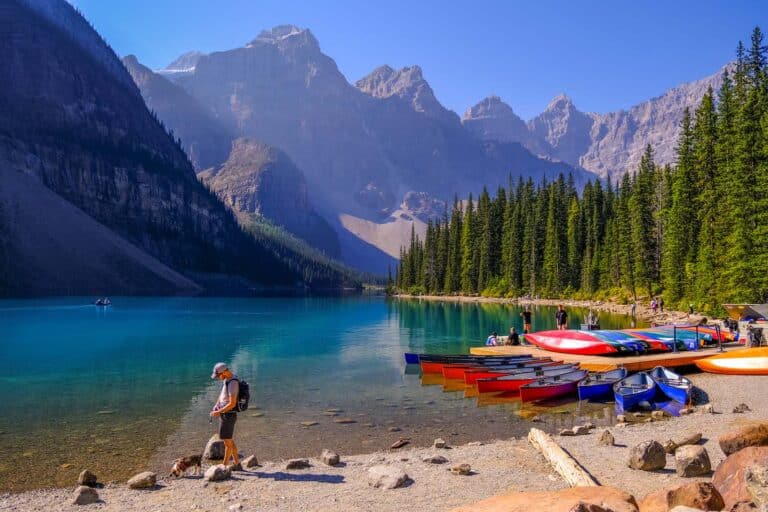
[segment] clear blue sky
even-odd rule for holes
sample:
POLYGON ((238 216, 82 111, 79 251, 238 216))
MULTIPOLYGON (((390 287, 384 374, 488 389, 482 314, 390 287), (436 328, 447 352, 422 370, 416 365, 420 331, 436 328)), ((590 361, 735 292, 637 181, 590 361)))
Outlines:
POLYGON ((623 108, 660 94, 672 86, 711 74, 733 58, 738 39, 747 42, 755 24, 768 31, 768 4, 761 0, 697 1, 518 1, 506 0, 444 1, 395 0, 373 3, 356 0, 313 1, 275 0, 71 0, 121 56, 133 53, 150 68, 162 68, 180 54, 193 49, 208 52, 243 46, 262 30, 280 24, 292 24, 312 29, 324 52, 333 58, 341 71, 352 83, 383 63, 396 67, 419 64, 441 103, 459 113, 489 94, 498 94, 525 120, 544 109, 551 98, 564 91, 582 111, 606 112, 623 108))

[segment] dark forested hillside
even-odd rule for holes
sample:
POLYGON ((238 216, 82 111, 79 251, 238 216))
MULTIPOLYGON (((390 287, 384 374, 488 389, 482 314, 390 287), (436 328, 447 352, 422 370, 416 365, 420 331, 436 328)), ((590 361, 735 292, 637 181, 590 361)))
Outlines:
POLYGON ((493 198, 487 191, 463 207, 457 200, 450 217, 429 225, 423 241, 413 235, 409 247, 404 248, 395 285, 401 290, 422 293, 446 293, 601 297, 607 294, 631 296, 663 294, 668 304, 682 306, 694 301, 703 310, 715 311, 723 302, 763 302, 768 300, 768 97, 768 69, 762 31, 754 29, 748 49, 739 43, 734 75, 726 74, 719 91, 708 90, 695 112, 687 111, 682 121, 675 166, 657 166, 649 145, 637 168, 617 183, 588 182, 579 197, 573 183, 562 176, 553 182, 520 181, 509 189, 500 188, 493 198))
POLYGON ((6 77, 0 85, 0 244, 0 294, 123 293, 166 293, 198 291, 212 283, 238 283, 245 287, 295 287, 303 277, 281 257, 243 232, 231 212, 199 182, 179 142, 171 137, 145 107, 141 95, 117 57, 69 4, 61 0, 42 0, 28 3, 16 0, 0 1, 0 76, 6 77))

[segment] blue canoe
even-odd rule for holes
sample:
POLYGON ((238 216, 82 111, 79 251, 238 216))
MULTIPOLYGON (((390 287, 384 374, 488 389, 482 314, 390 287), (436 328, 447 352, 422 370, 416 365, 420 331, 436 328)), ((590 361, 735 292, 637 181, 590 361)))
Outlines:
POLYGON ((654 380, 646 372, 639 372, 623 379, 616 383, 613 388, 616 404, 626 411, 636 406, 641 402, 652 402, 657 390, 654 380))
POLYGON ((662 366, 658 366, 649 372, 650 377, 654 380, 659 390, 667 397, 675 401, 686 405, 690 399, 690 395, 692 387, 692 382, 688 378, 675 373, 668 369, 662 366))
POLYGON ((604 372, 591 373, 583 380, 578 385, 578 392, 579 400, 598 400, 612 397, 613 384, 627 376, 627 370, 623 368, 604 372))

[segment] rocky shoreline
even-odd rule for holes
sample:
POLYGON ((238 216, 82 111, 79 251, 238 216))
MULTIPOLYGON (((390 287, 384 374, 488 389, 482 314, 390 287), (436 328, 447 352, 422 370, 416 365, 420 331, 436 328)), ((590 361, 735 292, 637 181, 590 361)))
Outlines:
POLYGON ((124 484, 109 484, 96 490, 98 501, 90 505, 73 505, 76 482, 69 488, 0 495, 0 510, 17 512, 39 510, 89 510, 152 512, 159 510, 198 510, 217 511, 240 510, 360 510, 405 511, 448 510, 463 506, 463 510, 509 510, 537 510, 532 501, 559 503, 553 510, 571 511, 565 504, 588 500, 589 495, 603 500, 602 510, 639 510, 644 511, 669 510, 662 502, 672 495, 698 498, 710 491, 712 481, 727 506, 712 510, 759 510, 754 508, 730 508, 729 500, 762 489, 759 468, 768 465, 768 447, 749 448, 739 451, 730 466, 722 466, 726 460, 720 440, 733 430, 758 424, 764 426, 745 441, 768 446, 768 428, 762 422, 768 411, 768 397, 758 391, 768 384, 768 377, 756 377, 695 374, 690 376, 699 390, 696 395, 700 403, 692 414, 673 418, 628 418, 629 422, 608 427, 614 443, 607 443, 603 428, 589 429, 582 435, 553 437, 603 487, 565 491, 569 486, 523 436, 484 444, 475 442, 447 448, 411 448, 407 445, 364 455, 346 456, 342 453, 338 465, 327 465, 319 453, 298 465, 285 460, 268 462, 230 474, 221 482, 206 482, 202 477, 170 478, 158 474, 154 484, 144 489, 132 489, 124 484), (703 435, 695 451, 705 450, 714 475, 705 467, 694 476, 680 476, 675 455, 646 450, 654 461, 650 470, 632 469, 628 464, 637 445, 683 440, 698 432, 703 435), (727 486, 717 478, 718 465, 745 481, 746 470, 749 466, 751 491, 731 478, 727 486), (624 494, 633 497, 624 508, 604 508, 624 494), (536 494, 515 496, 516 509, 504 504, 504 495, 521 492, 536 494), (684 491, 666 491, 683 486, 684 491), (492 497, 495 502, 482 502, 492 497))
MULTIPOLYGON (((555 306, 562 305, 566 308, 574 308, 591 309, 595 311, 627 315, 632 315, 632 304, 621 304, 609 301, 603 301, 563 299, 529 298, 524 297, 510 298, 454 295, 420 295, 398 294, 392 298, 407 300, 422 300, 444 302, 513 304, 524 306, 555 306)), ((647 303, 637 302, 635 309, 635 318, 655 324, 697 324, 707 317, 697 313, 690 314, 678 311, 668 310, 654 312, 647 303)))

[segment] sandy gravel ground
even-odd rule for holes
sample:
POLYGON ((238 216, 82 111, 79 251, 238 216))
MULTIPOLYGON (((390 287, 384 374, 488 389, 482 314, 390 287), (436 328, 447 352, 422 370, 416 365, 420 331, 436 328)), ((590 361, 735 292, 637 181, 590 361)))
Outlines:
MULTIPOLYGON (((552 490, 566 487, 565 482, 551 470, 525 439, 507 439, 479 446, 465 445, 446 450, 431 448, 401 450, 342 458, 341 467, 329 467, 311 457, 312 468, 286 471, 284 461, 270 462, 252 472, 236 473, 236 478, 226 482, 206 485, 202 480, 191 478, 176 480, 163 479, 155 491, 132 491, 121 485, 111 485, 99 490, 102 503, 80 507, 69 505, 73 488, 34 491, 21 494, 0 495, 0 511, 77 510, 136 511, 142 512, 196 510, 205 511, 227 511, 241 504, 244 511, 309 510, 421 511, 443 510, 482 499, 492 495, 525 490, 552 490), (394 490, 372 489, 367 482, 367 468, 381 463, 399 466, 413 479, 407 487, 394 490), (449 473, 447 466, 468 462, 475 472, 470 476, 457 476, 449 473), (423 457, 439 453, 449 460, 447 464, 435 465, 422 462, 423 457)), ((691 415, 650 423, 635 423, 622 427, 611 427, 618 446, 610 447, 598 446, 596 440, 600 427, 588 435, 575 437, 555 437, 600 483, 624 489, 640 499, 650 491, 692 480, 679 478, 674 471, 674 458, 669 455, 666 469, 655 473, 630 470, 626 465, 630 446, 649 439, 678 439, 693 432, 702 432, 714 468, 724 458, 716 442, 721 433, 749 422, 768 418, 768 396, 762 392, 768 384, 768 377, 742 377, 694 374, 690 378, 700 390, 697 395, 713 404, 716 414, 698 412, 691 415), (753 410, 744 414, 732 414, 733 407, 743 402, 753 410)))

